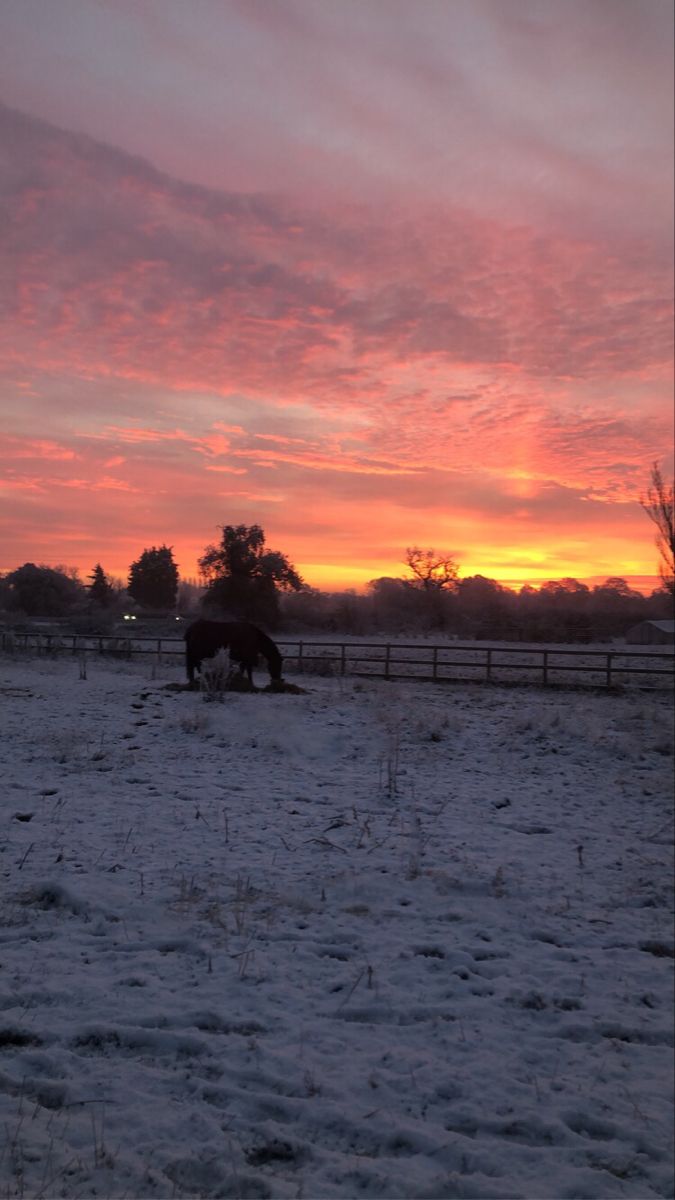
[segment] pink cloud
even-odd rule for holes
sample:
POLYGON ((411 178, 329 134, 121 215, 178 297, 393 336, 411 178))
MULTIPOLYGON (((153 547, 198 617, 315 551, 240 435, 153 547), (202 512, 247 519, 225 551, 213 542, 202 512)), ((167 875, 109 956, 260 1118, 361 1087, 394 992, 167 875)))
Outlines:
POLYGON ((30 128, 43 153, 30 159, 20 137, 27 120, 3 111, 17 150, 17 182, 10 203, 18 214, 11 243, 14 271, 21 284, 15 298, 7 296, 14 359, 27 365, 36 354, 45 368, 93 372, 186 388, 245 389, 289 400, 299 395, 336 404, 382 387, 385 370, 397 363, 435 359, 451 367, 514 368, 525 375, 573 378, 596 374, 636 372, 668 361, 671 348, 670 267, 650 247, 631 244, 616 248, 597 243, 547 238, 452 211, 413 230, 394 216, 387 230, 373 223, 373 214, 361 213, 335 231, 328 215, 292 214, 284 204, 211 193, 172 181, 116 152, 32 123, 30 128), (40 188, 21 182, 21 167, 41 176, 40 188), (112 175, 126 179, 126 188, 109 190, 112 175))
POLYGON ((0 454, 8 460, 21 459, 63 461, 71 461, 75 459, 76 455, 73 449, 50 440, 5 436, 0 439, 0 454))
MULTIPOLYGON (((393 554, 393 540, 414 542, 431 521, 436 543, 453 533, 465 551, 486 519, 541 539, 564 522, 612 529, 643 486, 648 464, 670 444, 671 264, 658 237, 637 237, 621 225, 601 233, 571 221, 567 232, 474 212, 447 200, 435 208, 310 206, 286 197, 228 192, 181 182, 118 150, 0 108, 0 138, 4 140, 9 268, 0 281, 7 320, 0 338, 0 366, 7 384, 6 488, 23 500, 8 531, 20 547, 35 528, 37 496, 72 493, 51 522, 65 540, 86 521, 75 505, 89 492, 91 529, 74 538, 82 554, 94 546, 94 523, 111 531, 123 520, 126 534, 110 533, 119 554, 132 538, 172 541, 174 531, 195 558, 219 519, 260 520, 316 562, 316 543, 326 536, 346 556, 366 503, 381 555, 393 554), (134 508, 140 490, 152 515, 152 529, 134 508)), ((576 170, 591 187, 593 170, 576 152, 576 170)), ((642 516, 636 506, 629 536, 636 536, 642 516)))

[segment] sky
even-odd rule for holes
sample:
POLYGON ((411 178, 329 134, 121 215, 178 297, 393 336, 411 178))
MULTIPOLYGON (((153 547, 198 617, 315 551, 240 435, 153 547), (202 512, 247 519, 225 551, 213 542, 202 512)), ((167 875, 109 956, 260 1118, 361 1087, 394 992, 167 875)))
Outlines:
POLYGON ((431 547, 458 559, 461 577, 479 573, 513 586, 565 577, 599 581, 617 574, 646 589, 658 582, 653 530, 638 502, 655 460, 669 478, 673 469, 673 5, 669 0, 224 0, 4 0, 0 12, 0 383, 0 572, 30 561, 78 568, 85 579, 97 562, 121 579, 146 547, 172 545, 182 578, 196 577, 198 559, 226 525, 261 524, 269 548, 284 552, 310 585, 324 589, 362 588, 373 578, 402 575, 407 546, 431 547))

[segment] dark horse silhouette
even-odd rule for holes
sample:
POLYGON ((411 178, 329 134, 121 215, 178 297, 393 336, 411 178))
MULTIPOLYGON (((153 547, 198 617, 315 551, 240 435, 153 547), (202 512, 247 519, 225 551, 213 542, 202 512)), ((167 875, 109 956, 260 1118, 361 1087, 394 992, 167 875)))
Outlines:
POLYGON ((267 661, 271 681, 281 681, 282 657, 273 640, 256 626, 244 621, 222 622, 199 619, 188 627, 184 635, 186 644, 186 666, 189 683, 193 685, 195 672, 200 670, 202 661, 215 655, 219 649, 229 649, 231 659, 239 664, 240 672, 245 673, 252 684, 252 672, 260 653, 267 661))

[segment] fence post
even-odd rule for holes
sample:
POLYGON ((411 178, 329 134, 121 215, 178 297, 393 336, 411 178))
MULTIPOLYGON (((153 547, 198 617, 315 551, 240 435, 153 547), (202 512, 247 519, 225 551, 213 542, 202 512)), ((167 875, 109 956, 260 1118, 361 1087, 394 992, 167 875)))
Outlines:
POLYGON ((341 675, 345 675, 346 671, 346 647, 343 642, 341 645, 341 675))
POLYGON ((606 681, 606 685, 608 688, 611 686, 612 668, 612 655, 610 651, 607 654, 606 681))
POLYGON ((385 663, 384 678, 388 679, 390 674, 390 646, 387 642, 385 649, 385 663))
POLYGON ((487 655, 486 662, 486 677, 487 681, 491 681, 492 663, 492 649, 487 647, 486 654, 487 655))
POLYGON ((438 653, 438 647, 434 646, 433 649, 433 680, 436 681, 437 679, 438 653))
POLYGON ((545 686, 548 682, 548 651, 544 649, 543 654, 543 683, 545 686))
POLYGON ((303 673, 303 642, 299 640, 298 649, 298 669, 301 674, 303 673))

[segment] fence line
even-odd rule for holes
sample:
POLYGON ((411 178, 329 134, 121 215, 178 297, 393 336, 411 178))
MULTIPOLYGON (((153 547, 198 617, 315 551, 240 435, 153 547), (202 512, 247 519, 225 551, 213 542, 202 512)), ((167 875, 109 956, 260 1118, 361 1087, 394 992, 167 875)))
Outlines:
MULTIPOLYGON (((389 679, 415 679, 439 682, 472 682, 566 684, 612 687, 633 684, 663 688, 674 681, 675 654, 669 649, 648 650, 604 649, 578 647, 481 645, 454 643, 427 645, 393 642, 333 642, 280 639, 277 643, 284 657, 286 669, 294 669, 303 674, 337 674, 389 679)), ((172 637, 142 637, 125 638, 116 636, 4 631, 0 633, 0 647, 3 651, 24 650, 44 654, 77 654, 96 653, 128 658, 138 654, 152 654, 159 660, 184 656, 184 640, 172 637)))

